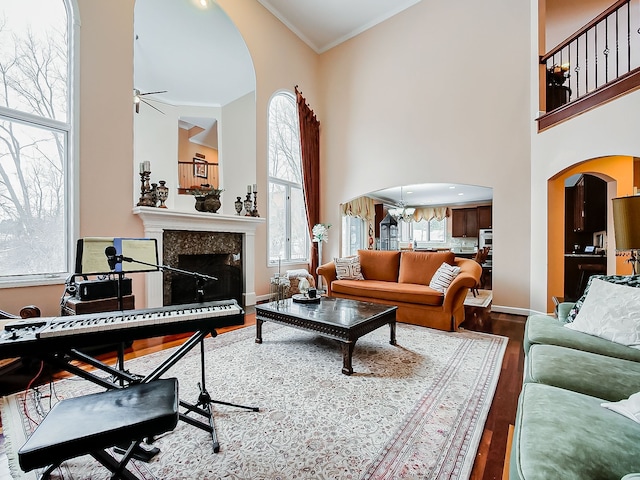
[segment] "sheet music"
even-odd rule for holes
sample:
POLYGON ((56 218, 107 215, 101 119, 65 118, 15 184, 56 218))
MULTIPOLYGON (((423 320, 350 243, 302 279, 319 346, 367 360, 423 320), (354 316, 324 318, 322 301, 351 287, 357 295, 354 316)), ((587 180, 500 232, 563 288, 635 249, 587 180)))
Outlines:
POLYGON ((95 272, 104 273, 111 271, 105 253, 106 248, 114 245, 114 238, 102 237, 93 237, 84 239, 83 245, 82 262, 82 272, 77 273, 91 273, 95 272))
MULTIPOLYGON (((133 258, 131 259, 154 265, 157 265, 158 261, 157 256, 157 245, 155 239, 121 239, 122 249, 121 251, 123 256, 133 258)), ((159 269, 156 267, 150 267, 134 262, 123 262, 122 267, 122 272, 139 271, 144 270, 155 271, 159 269)))

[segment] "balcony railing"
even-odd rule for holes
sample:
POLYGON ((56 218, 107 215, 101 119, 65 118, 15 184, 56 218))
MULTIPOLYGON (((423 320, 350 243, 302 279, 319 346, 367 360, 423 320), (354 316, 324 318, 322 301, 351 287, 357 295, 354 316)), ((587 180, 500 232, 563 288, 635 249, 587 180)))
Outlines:
POLYGON ((546 113, 538 119, 539 131, 640 87, 640 0, 619 0, 559 45, 540 58, 540 62, 545 68, 546 113))

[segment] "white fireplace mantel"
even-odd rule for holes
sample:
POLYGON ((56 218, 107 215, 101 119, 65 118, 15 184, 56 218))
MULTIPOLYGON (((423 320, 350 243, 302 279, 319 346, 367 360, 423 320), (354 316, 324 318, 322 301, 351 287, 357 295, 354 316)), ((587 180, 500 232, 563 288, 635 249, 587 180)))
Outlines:
MULTIPOLYGON (((239 233, 243 234, 243 297, 245 306, 255 305, 256 301, 255 284, 255 233, 258 226, 265 223, 265 218, 220 214, 214 213, 184 212, 161 208, 149 207, 135 207, 132 212, 142 220, 146 237, 156 239, 158 246, 159 263, 163 264, 162 254, 163 250, 163 231, 171 230, 239 233)), ((163 299, 162 272, 154 272, 148 274, 146 285, 146 301, 147 307, 163 306, 163 299)))

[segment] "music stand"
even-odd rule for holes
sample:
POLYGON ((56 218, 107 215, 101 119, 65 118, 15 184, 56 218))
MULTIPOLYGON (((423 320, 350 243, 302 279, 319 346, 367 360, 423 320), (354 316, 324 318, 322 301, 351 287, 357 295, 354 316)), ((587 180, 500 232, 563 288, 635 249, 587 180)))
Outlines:
MULTIPOLYGON (((216 329, 210 331, 202 330, 193 334, 185 344, 188 350, 196 343, 200 343, 201 371, 201 381, 197 384, 200 391, 196 405, 190 404, 181 400, 180 405, 186 409, 187 413, 194 412, 208 418, 214 453, 219 453, 220 447, 215 428, 213 411, 210 405, 214 403, 258 412, 260 407, 253 407, 216 400, 212 399, 206 388, 205 377, 205 362, 204 339, 209 333, 214 339, 217 335, 216 329)), ((200 303, 204 301, 204 285, 207 280, 218 280, 217 277, 190 271, 137 259, 117 253, 114 258, 107 258, 110 264, 115 261, 116 265, 122 265, 122 262, 133 263, 153 268, 153 271, 168 271, 197 278, 197 296, 200 303)), ((178 361, 180 357, 172 361, 166 362, 144 379, 145 383, 157 379, 178 361)), ((201 427, 200 423, 181 413, 180 419, 195 426, 201 427)), ((120 271, 124 270, 121 266, 120 271)))

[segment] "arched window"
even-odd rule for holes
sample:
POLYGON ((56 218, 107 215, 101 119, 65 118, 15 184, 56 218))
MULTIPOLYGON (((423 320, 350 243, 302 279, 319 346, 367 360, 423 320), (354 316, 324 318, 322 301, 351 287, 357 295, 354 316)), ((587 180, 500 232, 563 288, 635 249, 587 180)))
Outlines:
POLYGON ((72 77, 70 64, 73 27, 70 0, 3 0, 0 4, 0 282, 15 283, 26 281, 41 283, 65 276, 70 266, 70 247, 72 243, 71 200, 72 196, 71 173, 72 117, 71 106, 72 77))
POLYGON ((268 207, 268 257, 270 266, 280 262, 303 263, 308 261, 309 253, 309 236, 307 226, 302 180, 299 123, 295 98, 290 94, 282 92, 274 95, 269 104, 268 167, 268 186, 269 190, 268 207))

